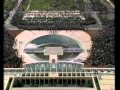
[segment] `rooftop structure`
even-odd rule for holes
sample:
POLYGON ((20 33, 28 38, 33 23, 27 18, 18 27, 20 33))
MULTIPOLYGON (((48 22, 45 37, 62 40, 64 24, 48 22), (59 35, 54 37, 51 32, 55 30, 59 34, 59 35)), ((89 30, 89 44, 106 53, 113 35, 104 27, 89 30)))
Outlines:
MULTIPOLYGON (((29 90, 61 90, 59 89, 68 90, 81 90, 115 90, 114 85, 115 85, 114 78, 115 80, 114 73, 115 75, 114 70, 116 69, 112 68, 87 68, 81 67, 77 68, 82 70, 78 72, 74 71, 55 71, 54 69, 50 71, 37 71, 41 68, 31 69, 30 71, 30 67, 26 68, 5 68, 4 70, 5 78, 4 76, 5 84, 5 89, 3 90, 6 90, 6 88, 9 88, 9 90, 25 90, 29 88, 29 90)), ((33 64, 29 65, 32 66, 32 65, 33 64)), ((38 67, 40 65, 39 63, 38 67)), ((73 69, 72 68, 68 68, 71 69, 73 69)), ((72 67, 75 68, 74 66, 72 67)), ((25 67, 27 67, 26 65, 25 67)), ((46 67, 47 69, 47 66, 46 67)))

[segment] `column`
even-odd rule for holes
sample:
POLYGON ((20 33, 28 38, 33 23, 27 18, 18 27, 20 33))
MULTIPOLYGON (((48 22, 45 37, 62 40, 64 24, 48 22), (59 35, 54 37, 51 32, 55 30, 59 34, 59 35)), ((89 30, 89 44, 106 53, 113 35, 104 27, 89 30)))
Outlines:
POLYGON ((38 79, 39 81, 39 87, 40 85, 40 79, 38 79))
POLYGON ((44 80, 44 84, 42 85, 46 85, 45 82, 45 78, 44 80))
POLYGON ((59 80, 58 82, 59 79, 56 79, 57 81, 57 86, 59 84, 59 80))
POLYGON ((57 63, 55 63, 56 69, 56 73, 57 71, 57 63))
POLYGON ((63 85, 63 79, 61 79, 62 81, 62 87, 63 85))
POLYGON ((85 79, 85 86, 88 86, 88 81, 89 80, 85 79))
POLYGON ((46 66, 44 62, 44 75, 45 73, 45 66, 46 66))
POLYGON ((80 81, 80 85, 79 85, 80 87, 82 83, 81 82, 81 78, 80 81))
POLYGON ((66 71, 67 73, 67 69, 68 65, 66 65, 66 71))
POLYGON ((77 86, 77 78, 74 80, 76 81, 76 85, 74 86, 77 86))
POLYGON ((25 80, 25 86, 26 84, 26 78, 25 80))
POLYGON ((66 84, 68 87, 68 79, 66 79, 66 84))
POLYGON ((31 77, 30 79, 30 86, 31 84, 31 77))
POLYGON ((51 71, 51 66, 52 66, 50 62, 50 73, 51 71))
POLYGON ((36 87, 36 79, 34 79, 34 84, 36 87))

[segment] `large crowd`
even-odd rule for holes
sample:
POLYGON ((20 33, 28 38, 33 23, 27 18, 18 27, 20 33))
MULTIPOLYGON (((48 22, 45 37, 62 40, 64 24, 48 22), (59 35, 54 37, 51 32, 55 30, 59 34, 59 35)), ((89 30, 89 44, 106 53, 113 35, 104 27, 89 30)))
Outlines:
POLYGON ((3 63, 4 61, 4 68, 17 68, 21 67, 22 61, 21 57, 20 59, 19 57, 18 59, 17 52, 14 48, 13 50, 14 39, 5 29, 4 34, 4 47, 3 52, 4 58, 3 63))
POLYGON ((97 35, 96 35, 92 38, 93 42, 93 44, 90 57, 88 58, 87 63, 91 64, 93 66, 101 66, 110 67, 114 67, 115 62, 114 53, 114 42, 115 44, 114 40, 115 30, 114 24, 114 21, 113 21, 109 23, 108 24, 105 28, 104 26, 104 30, 98 31, 97 35))
POLYGON ((33 30, 74 30, 72 29, 76 30, 74 29, 79 30, 83 30, 86 28, 83 26, 88 25, 95 24, 96 22, 96 20, 91 17, 87 17, 85 21, 84 20, 80 20, 80 18, 71 18, 73 17, 69 18, 47 18, 47 20, 45 16, 45 18, 39 18, 41 17, 37 18, 34 18, 26 20, 21 20, 22 18, 22 16, 21 16, 17 14, 13 17, 12 24, 22 29, 33 30))

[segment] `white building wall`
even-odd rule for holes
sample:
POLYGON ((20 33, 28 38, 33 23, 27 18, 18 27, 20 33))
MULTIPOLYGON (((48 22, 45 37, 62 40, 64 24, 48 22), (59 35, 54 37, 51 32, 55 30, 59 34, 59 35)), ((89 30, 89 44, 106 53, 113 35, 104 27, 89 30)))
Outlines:
POLYGON ((45 87, 41 88, 43 87, 37 88, 27 87, 29 88, 13 88, 10 90, 97 90, 94 88, 84 88, 70 87, 45 87))

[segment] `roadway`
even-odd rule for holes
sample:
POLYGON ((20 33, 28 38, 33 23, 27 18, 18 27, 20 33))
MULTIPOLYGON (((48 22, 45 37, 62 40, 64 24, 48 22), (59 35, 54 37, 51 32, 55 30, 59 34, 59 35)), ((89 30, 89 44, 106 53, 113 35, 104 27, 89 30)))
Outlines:
MULTIPOLYGON (((99 26, 97 27, 101 29, 102 28, 102 24, 99 17, 98 17, 96 12, 92 10, 92 5, 90 1, 91 0, 83 0, 85 4, 85 13, 87 13, 91 15, 97 22, 96 26, 99 26)), ((90 28, 92 28, 95 26, 93 25, 94 26, 90 28)))
POLYGON ((18 2, 15 8, 12 8, 14 9, 10 11, 9 16, 5 22, 6 31, 7 30, 18 30, 20 29, 16 27, 11 24, 11 21, 13 17, 17 11, 20 5, 23 0, 18 0, 18 2))

